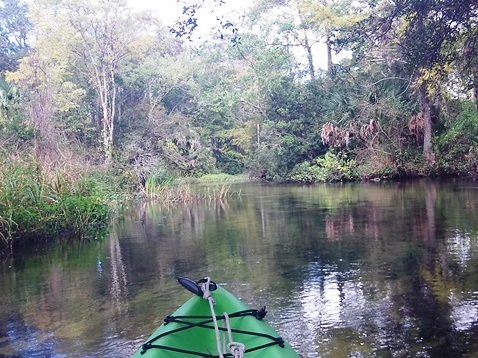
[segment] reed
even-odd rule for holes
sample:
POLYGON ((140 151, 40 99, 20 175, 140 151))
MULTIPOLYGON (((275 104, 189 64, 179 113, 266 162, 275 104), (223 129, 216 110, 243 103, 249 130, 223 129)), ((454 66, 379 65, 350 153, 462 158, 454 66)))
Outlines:
POLYGON ((146 198, 155 200, 166 203, 189 202, 194 200, 194 196, 191 190, 190 184, 186 183, 172 184, 174 183, 158 183, 148 179, 145 185, 145 194, 146 198))
POLYGON ((152 179, 148 178, 145 185, 145 195, 147 199, 158 201, 165 204, 180 203, 187 203, 204 200, 208 201, 217 200, 224 200, 235 195, 240 195, 240 192, 236 191, 232 191, 230 184, 214 185, 209 185, 205 187, 200 187, 196 185, 193 185, 188 182, 184 182, 172 183, 174 182, 160 183, 156 182, 152 179))
POLYGON ((82 173, 81 169, 68 166, 56 166, 24 161, 18 160, 5 160, 0 163, 1 170, 0 179, 0 242, 3 247, 11 251, 16 244, 42 240, 54 240, 60 238, 83 238, 96 235, 97 230, 101 230, 106 225, 108 217, 108 207, 101 194, 97 189, 94 180, 82 173))

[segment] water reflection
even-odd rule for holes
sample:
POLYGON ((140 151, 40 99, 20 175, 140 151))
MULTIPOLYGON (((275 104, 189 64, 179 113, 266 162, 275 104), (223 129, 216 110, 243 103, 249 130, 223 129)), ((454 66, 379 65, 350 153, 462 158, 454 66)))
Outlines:
POLYGON ((113 231, 110 237, 109 242, 109 252, 110 254, 108 258, 110 263, 111 283, 110 294, 114 303, 115 308, 120 312, 122 309, 122 298, 127 296, 128 292, 128 282, 125 268, 123 262, 122 254, 119 240, 117 234, 113 231))
POLYGON ((3 263, 0 281, 0 357, 88 357, 129 356, 162 319, 190 296, 175 283, 175 276, 199 277, 209 275, 254 307, 268 306, 268 321, 305 357, 474 357, 478 351, 478 192, 462 181, 437 182, 421 181, 415 183, 305 186, 280 186, 246 185, 233 189, 243 193, 226 202, 196 202, 186 206, 162 207, 150 202, 131 208, 131 212, 114 225, 108 241, 84 243, 73 248, 57 247, 45 252, 3 263))
POLYGON ((473 238, 467 233, 461 232, 457 230, 455 233, 455 236, 451 237, 446 240, 446 251, 453 259, 453 261, 463 269, 467 267, 470 260, 475 257, 478 253, 478 248, 477 237, 473 238))

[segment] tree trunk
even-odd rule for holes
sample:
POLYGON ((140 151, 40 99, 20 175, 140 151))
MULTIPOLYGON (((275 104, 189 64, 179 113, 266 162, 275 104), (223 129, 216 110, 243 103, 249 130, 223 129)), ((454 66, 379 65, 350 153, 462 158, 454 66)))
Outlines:
POLYGON ((473 80, 473 97, 475 109, 478 110, 478 74, 475 74, 473 80))
POLYGON ((326 44, 327 52, 327 70, 330 75, 332 70, 333 65, 332 60, 332 43, 330 39, 330 36, 327 36, 326 44))
POLYGON ((428 96, 425 84, 421 84, 419 91, 419 98, 421 109, 423 116, 423 128, 424 132, 423 141, 423 156, 425 160, 428 164, 433 164, 435 157, 433 152, 431 140, 432 136, 432 129, 433 125, 431 117, 431 109, 430 100, 428 96))
POLYGON ((111 68, 101 68, 95 67, 95 73, 96 85, 101 105, 102 113, 102 143, 105 160, 105 164, 108 165, 112 162, 113 152, 114 123, 116 112, 116 85, 114 81, 114 70, 111 68))
MULTIPOLYGON (((303 42, 297 35, 296 39, 302 46, 305 50, 308 63, 309 75, 311 80, 315 80, 315 68, 313 59, 312 46, 310 43, 309 38, 308 27, 304 25, 303 30, 303 42)), ((301 23, 304 24, 306 23, 304 16, 304 15, 299 7, 298 11, 301 23)))
POLYGON ((315 69, 313 61, 313 57, 311 45, 310 46, 309 41, 306 30, 304 33, 304 47, 306 51, 308 63, 309 71, 309 73, 311 80, 315 80, 315 69))

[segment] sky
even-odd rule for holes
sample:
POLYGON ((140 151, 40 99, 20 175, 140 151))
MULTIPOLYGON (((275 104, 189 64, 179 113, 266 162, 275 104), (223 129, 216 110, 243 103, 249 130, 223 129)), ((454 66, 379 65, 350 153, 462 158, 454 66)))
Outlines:
POLYGON ((165 22, 165 25, 171 25, 174 20, 178 18, 181 13, 181 5, 175 0, 128 0, 129 5, 136 10, 151 10, 155 12, 159 18, 165 22))
MULTIPOLYGON (((215 0, 206 0, 203 8, 198 14, 198 27, 195 31, 196 39, 200 38, 199 43, 203 41, 211 32, 211 27, 216 29, 212 31, 217 31, 217 25, 216 16, 222 17, 226 20, 232 21, 234 23, 238 23, 237 19, 246 11, 246 9, 252 6, 253 0, 225 0, 225 4, 220 6, 215 5, 215 0)), ((199 0, 165 0, 128 0, 130 7, 137 11, 144 10, 152 10, 163 22, 165 26, 172 26, 182 13, 182 7, 184 2, 189 3, 194 2, 199 0)), ((315 53, 315 62, 316 68, 327 69, 327 63, 325 49, 325 45, 320 43, 315 45, 313 50, 315 53)), ((305 57, 304 53, 297 53, 298 57, 303 58, 301 62, 306 63, 305 57)))
MULTIPOLYGON (((183 3, 191 3, 191 0, 180 0, 179 2, 176 0, 128 0, 131 7, 136 10, 152 10, 163 21, 166 26, 171 26, 177 18, 181 15, 183 3)), ((199 14, 199 27, 203 26, 208 28, 211 26, 207 26, 207 21, 213 21, 216 15, 222 15, 226 16, 236 12, 241 12, 252 4, 252 0, 225 0, 225 4, 220 6, 214 5, 214 0, 205 0, 204 6, 199 14), (213 10, 215 14, 211 14, 213 10)))

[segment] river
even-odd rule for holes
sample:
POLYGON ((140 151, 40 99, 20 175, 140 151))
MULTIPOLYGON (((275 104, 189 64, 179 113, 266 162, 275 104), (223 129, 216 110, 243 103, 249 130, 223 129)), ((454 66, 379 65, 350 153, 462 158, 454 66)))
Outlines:
POLYGON ((233 185, 230 190, 231 196, 222 201, 210 200, 166 207, 149 202, 127 208, 124 218, 113 223, 108 237, 100 240, 52 247, 4 259, 1 264, 0 287, 0 357, 129 357, 162 320, 192 295, 175 282, 179 275, 197 279, 209 276, 256 309, 267 305, 267 320, 304 358, 389 357, 478 357, 478 183, 452 179, 445 181, 424 180, 401 183, 372 183, 305 186, 252 184, 233 185))

